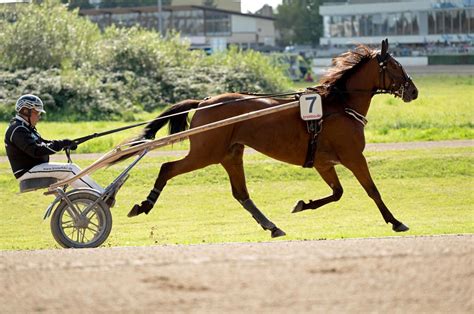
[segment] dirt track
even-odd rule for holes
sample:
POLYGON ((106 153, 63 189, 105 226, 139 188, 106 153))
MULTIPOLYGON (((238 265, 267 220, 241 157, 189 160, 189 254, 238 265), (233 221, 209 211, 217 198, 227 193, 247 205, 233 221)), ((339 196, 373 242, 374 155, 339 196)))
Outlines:
POLYGON ((287 313, 338 313, 342 312, 413 313, 425 312, 448 313, 472 313, 474 309, 473 235, 458 236, 406 237, 343 240, 178 246, 107 248, 80 250, 0 251, 0 312, 98 312, 194 312, 217 313, 237 312, 262 313, 272 312, 287 313))

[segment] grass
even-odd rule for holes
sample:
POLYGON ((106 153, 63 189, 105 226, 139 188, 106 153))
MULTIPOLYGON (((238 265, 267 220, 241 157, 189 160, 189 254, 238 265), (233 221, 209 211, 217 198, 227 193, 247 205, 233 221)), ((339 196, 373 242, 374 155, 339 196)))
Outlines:
MULTIPOLYGON (((413 77, 419 89, 419 98, 411 103, 407 104, 388 95, 380 95, 373 98, 371 109, 368 115, 369 123, 366 128, 367 142, 431 141, 435 140, 474 139, 474 76, 427 76, 413 77)), ((47 139, 75 138, 131 124, 128 122, 106 121, 69 123, 43 121, 38 127, 42 135, 47 139)), ((102 152, 110 150, 111 148, 138 133, 142 128, 138 128, 92 140, 81 145, 76 153, 102 152)), ((165 149, 185 149, 189 146, 185 142, 166 147, 165 149)), ((153 119, 158 113, 151 113, 140 116, 142 122, 153 119)), ((0 131, 3 135, 9 123, 0 121, 0 131)), ((309 83, 295 83, 294 89, 306 87, 309 83)), ((0 155, 5 155, 5 148, 0 145, 0 155)), ((166 136, 166 130, 161 130, 159 136, 166 136)))
MULTIPOLYGON (((127 219, 126 214, 133 204, 140 201, 147 195, 163 162, 173 159, 169 157, 148 157, 141 161, 133 171, 132 176, 118 195, 117 205, 113 210, 114 226, 105 246, 269 241, 269 233, 262 230, 242 207, 232 197, 226 173, 220 166, 213 166, 175 178, 168 184, 151 215, 127 219)), ((473 148, 468 148, 372 152, 367 155, 372 174, 387 205, 396 217, 411 227, 410 231, 402 235, 430 235, 474 232, 473 148)), ((352 175, 343 168, 337 168, 345 193, 341 200, 314 211, 290 214, 290 210, 297 200, 316 199, 330 194, 330 189, 314 171, 280 163, 258 154, 245 156, 248 187, 252 198, 265 214, 288 234, 283 240, 328 239, 356 237, 374 237, 395 235, 384 222, 375 205, 352 175)), ((375 97, 372 102, 366 134, 368 142, 391 142, 425 140, 474 139, 473 76, 453 76, 422 76, 413 78, 420 91, 419 99, 409 104, 385 95, 375 97)), ((33 249, 58 247, 51 235, 49 221, 43 222, 42 214, 53 199, 38 192, 16 195, 18 187, 7 162, 0 162, 0 214, 0 249, 33 249)), ((38 127, 45 138, 75 138, 129 124, 125 122, 101 121, 97 122, 65 123, 44 121, 38 127)), ((77 152, 104 152, 138 132, 133 130, 93 140, 82 145, 77 152)), ((103 185, 108 184, 128 163, 124 163, 97 172, 93 177, 103 185)), ((164 149, 186 149, 188 144, 184 142, 164 149)), ((78 164, 84 168, 95 160, 79 160, 78 164)), ((142 121, 152 119, 157 113, 141 116, 142 121)), ((7 123, 1 122, 0 129, 4 134, 7 123)), ((295 84, 295 89, 304 87, 306 84, 295 84)), ((0 155, 6 154, 2 145, 0 155)), ((159 135, 166 135, 163 129, 159 135)))
MULTIPOLYGON (((290 210, 297 200, 315 199, 330 194, 330 189, 314 171, 277 162, 259 154, 246 155, 245 159, 248 187, 253 200, 270 219, 287 232, 288 236, 276 240, 304 240, 403 235, 424 235, 466 233, 474 233, 474 193, 473 176, 474 149, 470 148, 448 148, 442 149, 370 152, 366 154, 373 177, 387 205, 396 217, 411 227, 409 233, 395 234, 384 222, 375 205, 348 170, 339 167, 338 171, 345 193, 339 202, 327 205, 316 211, 308 211, 290 215, 290 210)), ((133 204, 145 198, 156 177, 161 163, 175 158, 167 157, 153 157, 142 160, 133 171, 132 175, 118 195, 116 207, 112 210, 114 222, 112 233, 104 245, 113 246, 213 243, 226 242, 249 242, 270 241, 269 233, 262 230, 245 210, 232 197, 226 173, 221 166, 213 166, 177 177, 170 181, 152 212, 147 216, 142 215, 132 219, 127 218, 126 214, 133 204)), ((0 222, 0 249, 34 249, 58 247, 51 235, 48 221, 42 222, 42 214, 52 199, 38 191, 15 196, 18 186, 6 162, 1 162, 0 167, 0 197, 2 218, 0 222)), ((108 184, 128 163, 123 163, 98 172, 93 176, 100 184, 108 184)), ((93 160, 78 160, 83 168, 93 160)))

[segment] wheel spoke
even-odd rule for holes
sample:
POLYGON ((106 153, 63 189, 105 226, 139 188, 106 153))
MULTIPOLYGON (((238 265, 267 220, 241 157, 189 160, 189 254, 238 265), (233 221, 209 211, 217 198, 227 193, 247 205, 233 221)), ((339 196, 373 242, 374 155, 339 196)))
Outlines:
POLYGON ((85 240, 87 241, 83 243, 86 243, 90 242, 90 241, 85 235, 85 231, 84 229, 84 234, 83 238, 87 239, 85 240))
POLYGON ((100 227, 100 226, 96 224, 91 221, 89 221, 89 224, 91 224, 97 228, 99 231, 100 227))
POLYGON ((91 219, 98 213, 96 211, 92 211, 92 215, 89 217, 88 218, 89 220, 93 220, 91 219))
POLYGON ((87 229, 91 230, 94 234, 95 233, 99 232, 100 229, 94 229, 88 226, 87 229))

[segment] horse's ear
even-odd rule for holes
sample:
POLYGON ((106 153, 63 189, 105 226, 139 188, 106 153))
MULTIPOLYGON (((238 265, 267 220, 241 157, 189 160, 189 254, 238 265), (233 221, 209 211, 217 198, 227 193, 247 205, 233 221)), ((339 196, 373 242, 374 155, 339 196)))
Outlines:
POLYGON ((384 39, 386 40, 382 40, 382 47, 381 52, 380 54, 382 59, 384 59, 388 51, 389 46, 388 42, 388 38, 384 39))

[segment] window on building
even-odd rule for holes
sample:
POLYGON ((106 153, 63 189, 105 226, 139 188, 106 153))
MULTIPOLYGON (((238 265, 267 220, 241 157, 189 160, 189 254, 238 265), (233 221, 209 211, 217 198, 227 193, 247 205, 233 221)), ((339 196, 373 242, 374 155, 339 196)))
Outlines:
POLYGON ((173 11, 172 16, 172 24, 174 29, 180 32, 184 35, 191 36, 204 36, 204 14, 203 10, 183 10, 181 11, 173 11))
POLYGON ((368 22, 367 17, 366 15, 362 15, 361 17, 360 15, 360 32, 361 36, 368 36, 367 23, 368 22))
POLYGON ((411 21, 412 17, 412 13, 410 12, 405 12, 403 13, 402 14, 402 23, 403 35, 411 35, 413 34, 413 30, 411 21))
POLYGON ((205 29, 206 35, 214 36, 231 35, 231 27, 230 14, 216 11, 206 10, 205 13, 205 29))
POLYGON ((399 25, 399 15, 397 14, 388 14, 387 25, 387 34, 390 35, 396 35, 397 33, 397 28, 399 25))
MULTIPOLYGON (((140 20, 140 24, 144 27, 148 29, 152 29, 158 31, 159 29, 159 16, 158 12, 145 12, 141 14, 140 20)), ((167 11, 163 11, 161 14, 163 29, 167 30, 172 28, 171 19, 171 12, 167 11)))
POLYGON ((444 19, 444 33, 446 34, 453 33, 452 26, 452 11, 447 11, 446 13, 445 11, 443 15, 444 19))
POLYGON ((342 35, 345 37, 351 37, 353 36, 352 29, 352 24, 351 17, 349 16, 344 16, 343 19, 344 34, 342 35))
POLYGON ((361 36, 360 29, 360 16, 353 16, 352 19, 352 28, 353 36, 357 36, 357 37, 361 36))
POLYGON ((457 34, 462 33, 460 32, 461 26, 461 11, 457 10, 451 12, 452 26, 452 33, 456 33, 457 34))
POLYGON ((468 15, 466 10, 462 10, 461 12, 460 10, 460 33, 469 33, 469 26, 468 19, 468 15))
POLYGON ((414 35, 418 35, 420 34, 419 25, 419 15, 417 13, 413 13, 412 16, 411 20, 412 30, 412 34, 414 35))
MULTIPOLYGON (((410 11, 397 13, 385 13, 366 15, 357 15, 351 16, 347 15, 341 16, 329 16, 325 21, 325 36, 334 37, 382 36, 407 36, 420 34, 420 16, 418 12, 411 12, 410 11)), ((455 9, 451 10, 439 10, 427 12, 428 26, 428 34, 434 34, 438 35, 449 34, 468 34, 473 32, 474 28, 474 9, 455 9)))
POLYGON ((366 25, 366 29, 367 31, 366 36, 372 36, 374 35, 373 28, 373 21, 372 23, 373 17, 371 15, 369 16, 367 16, 366 25))
POLYGON ((469 9, 471 10, 467 10, 467 14, 468 16, 467 20, 469 28, 468 34, 469 33, 474 33, 474 9, 469 9))
POLYGON ((436 15, 436 22, 437 22, 436 26, 437 34, 445 34, 446 32, 444 14, 444 13, 445 12, 439 11, 435 13, 436 15))
POLYGON ((428 15, 428 34, 435 34, 437 33, 437 29, 436 24, 437 26, 436 19, 436 13, 434 12, 429 12, 428 15))

